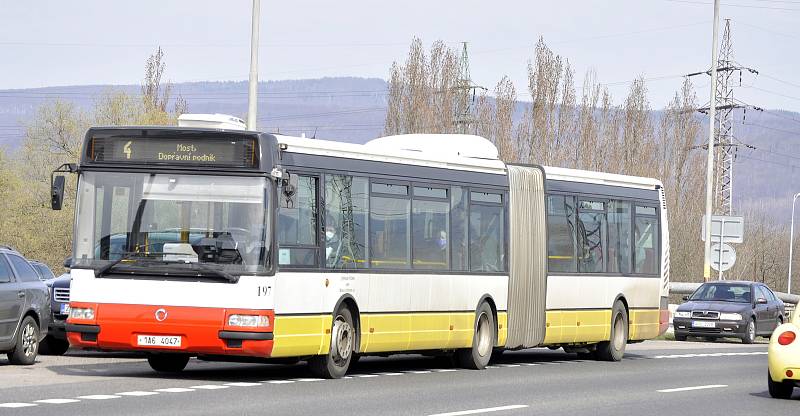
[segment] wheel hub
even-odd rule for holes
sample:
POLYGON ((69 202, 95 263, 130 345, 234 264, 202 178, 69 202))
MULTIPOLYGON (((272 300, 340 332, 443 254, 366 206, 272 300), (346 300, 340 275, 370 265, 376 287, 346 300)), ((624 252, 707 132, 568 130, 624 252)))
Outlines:
POLYGON ((337 363, 343 363, 347 361, 352 353, 353 349, 353 333, 352 326, 340 316, 338 316, 334 324, 332 336, 334 359, 337 363))
POLYGON ((22 335, 22 342, 23 352, 26 357, 30 357, 35 353, 37 344, 35 329, 32 325, 28 324, 23 330, 22 335))

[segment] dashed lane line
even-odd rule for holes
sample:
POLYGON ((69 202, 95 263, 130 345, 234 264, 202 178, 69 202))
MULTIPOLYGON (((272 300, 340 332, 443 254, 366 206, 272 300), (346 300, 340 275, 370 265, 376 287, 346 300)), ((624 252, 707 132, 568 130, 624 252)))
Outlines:
POLYGON ((724 388, 729 386, 727 385, 723 385, 704 385, 700 386, 684 387, 667 389, 657 390, 657 392, 664 393, 669 393, 689 391, 700 390, 710 389, 717 388, 724 388))
POLYGON ((240 387, 250 387, 259 386, 263 385, 261 383, 247 382, 232 382, 230 383, 225 383, 225 386, 240 387))
POLYGON ((55 398, 57 399, 48 399, 38 400, 34 401, 37 403, 52 404, 64 404, 80 402, 80 400, 74 399, 61 399, 55 398))
POLYGON ((153 391, 126 391, 128 392, 124 392, 116 393, 116 395, 122 396, 139 397, 157 395, 160 393, 153 391))
POLYGON ((324 381, 324 379, 320 378, 297 378, 292 380, 302 382, 309 382, 324 381))
POLYGON ((33 403, 15 403, 11 402, 13 403, 0 403, 0 408, 17 408, 30 407, 37 406, 37 404, 33 403))
POLYGON ((477 414, 494 412, 510 410, 520 409, 530 407, 527 405, 505 405, 507 406, 502 406, 487 408, 476 409, 433 414, 428 416, 460 416, 477 414))
POLYGON ((226 389, 232 387, 228 385, 199 385, 197 386, 191 386, 189 387, 193 389, 208 390, 213 390, 226 389))
POLYGON ((170 393, 178 393, 191 392, 195 391, 194 389, 190 388, 185 388, 178 387, 174 388, 168 388, 156 389, 155 391, 159 392, 170 393))
POLYGON ((286 384, 295 383, 295 381, 293 380, 268 380, 270 381, 266 381, 266 383, 273 384, 286 384))
POLYGON ((659 359, 687 358, 713 357, 742 356, 767 355, 769 353, 765 351, 757 351, 755 352, 738 352, 716 353, 683 354, 663 355, 657 355, 652 358, 659 359))
POLYGON ((90 400, 103 400, 116 399, 121 397, 123 396, 115 395, 102 394, 99 394, 95 395, 78 396, 77 399, 90 400))

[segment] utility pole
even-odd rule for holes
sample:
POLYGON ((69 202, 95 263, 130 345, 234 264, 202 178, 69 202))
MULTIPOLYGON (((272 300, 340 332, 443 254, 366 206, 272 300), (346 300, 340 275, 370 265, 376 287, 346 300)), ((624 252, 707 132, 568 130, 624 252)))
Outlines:
MULTIPOLYGON (((738 73, 740 86, 742 71, 758 74, 755 69, 742 66, 734 61, 730 25, 730 19, 725 19, 725 27, 718 58, 716 62, 716 76, 712 75, 716 80, 714 112, 709 114, 712 104, 697 110, 711 115, 710 129, 714 131, 714 142, 715 166, 713 191, 714 196, 713 213, 721 215, 733 215, 734 177, 734 163, 739 146, 755 147, 739 142, 733 134, 734 111, 738 109, 745 109, 749 106, 736 100, 733 95, 733 85, 734 76, 738 73)), ((711 75, 711 70, 689 74, 689 76, 705 74, 711 75)))
POLYGON ((248 112, 246 126, 248 130, 252 131, 256 130, 257 104, 258 72, 258 58, 259 36, 260 10, 260 0, 253 0, 252 15, 251 42, 250 70, 249 77, 248 112))
POLYGON ((457 95, 456 107, 454 117, 454 123, 457 133, 466 134, 470 132, 476 124, 476 120, 473 113, 477 90, 480 89, 486 92, 486 88, 473 83, 470 76, 469 61, 467 47, 467 42, 462 42, 463 46, 462 52, 459 63, 459 79, 457 80, 453 89, 457 95))
POLYGON ((716 106, 717 59, 717 45, 719 14, 719 0, 714 0, 714 12, 712 44, 711 74, 710 111, 710 118, 709 133, 707 157, 706 192, 705 238, 704 253, 704 279, 707 283, 710 279, 711 232, 712 198, 713 165, 714 163, 713 155, 714 147, 714 125, 716 106))

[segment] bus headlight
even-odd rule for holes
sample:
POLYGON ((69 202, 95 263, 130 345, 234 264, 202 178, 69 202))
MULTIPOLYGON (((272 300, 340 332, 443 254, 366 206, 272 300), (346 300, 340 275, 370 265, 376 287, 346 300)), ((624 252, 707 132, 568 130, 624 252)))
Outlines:
POLYGON ((720 313, 720 320, 724 320, 741 321, 742 319, 742 315, 737 313, 720 313))
POLYGON ((93 320, 95 317, 94 309, 90 308, 72 308, 69 313, 69 317, 73 319, 86 320, 93 320))
POLYGON ((688 311, 677 311, 674 313, 674 317, 677 318, 690 318, 690 312, 688 311))
POLYGON ((249 315, 233 314, 228 317, 228 326, 235 327, 249 327, 254 328, 269 327, 270 323, 268 316, 258 315, 249 315))

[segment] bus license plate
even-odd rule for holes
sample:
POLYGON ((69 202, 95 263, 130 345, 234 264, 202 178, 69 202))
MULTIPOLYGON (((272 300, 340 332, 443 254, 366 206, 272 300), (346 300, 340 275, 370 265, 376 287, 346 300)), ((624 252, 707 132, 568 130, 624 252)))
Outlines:
POLYGON ((181 347, 181 336, 167 336, 145 335, 137 335, 137 345, 142 346, 174 347, 175 348, 181 347))
POLYGON ((693 321, 691 326, 698 328, 715 328, 715 322, 711 321, 693 321))

